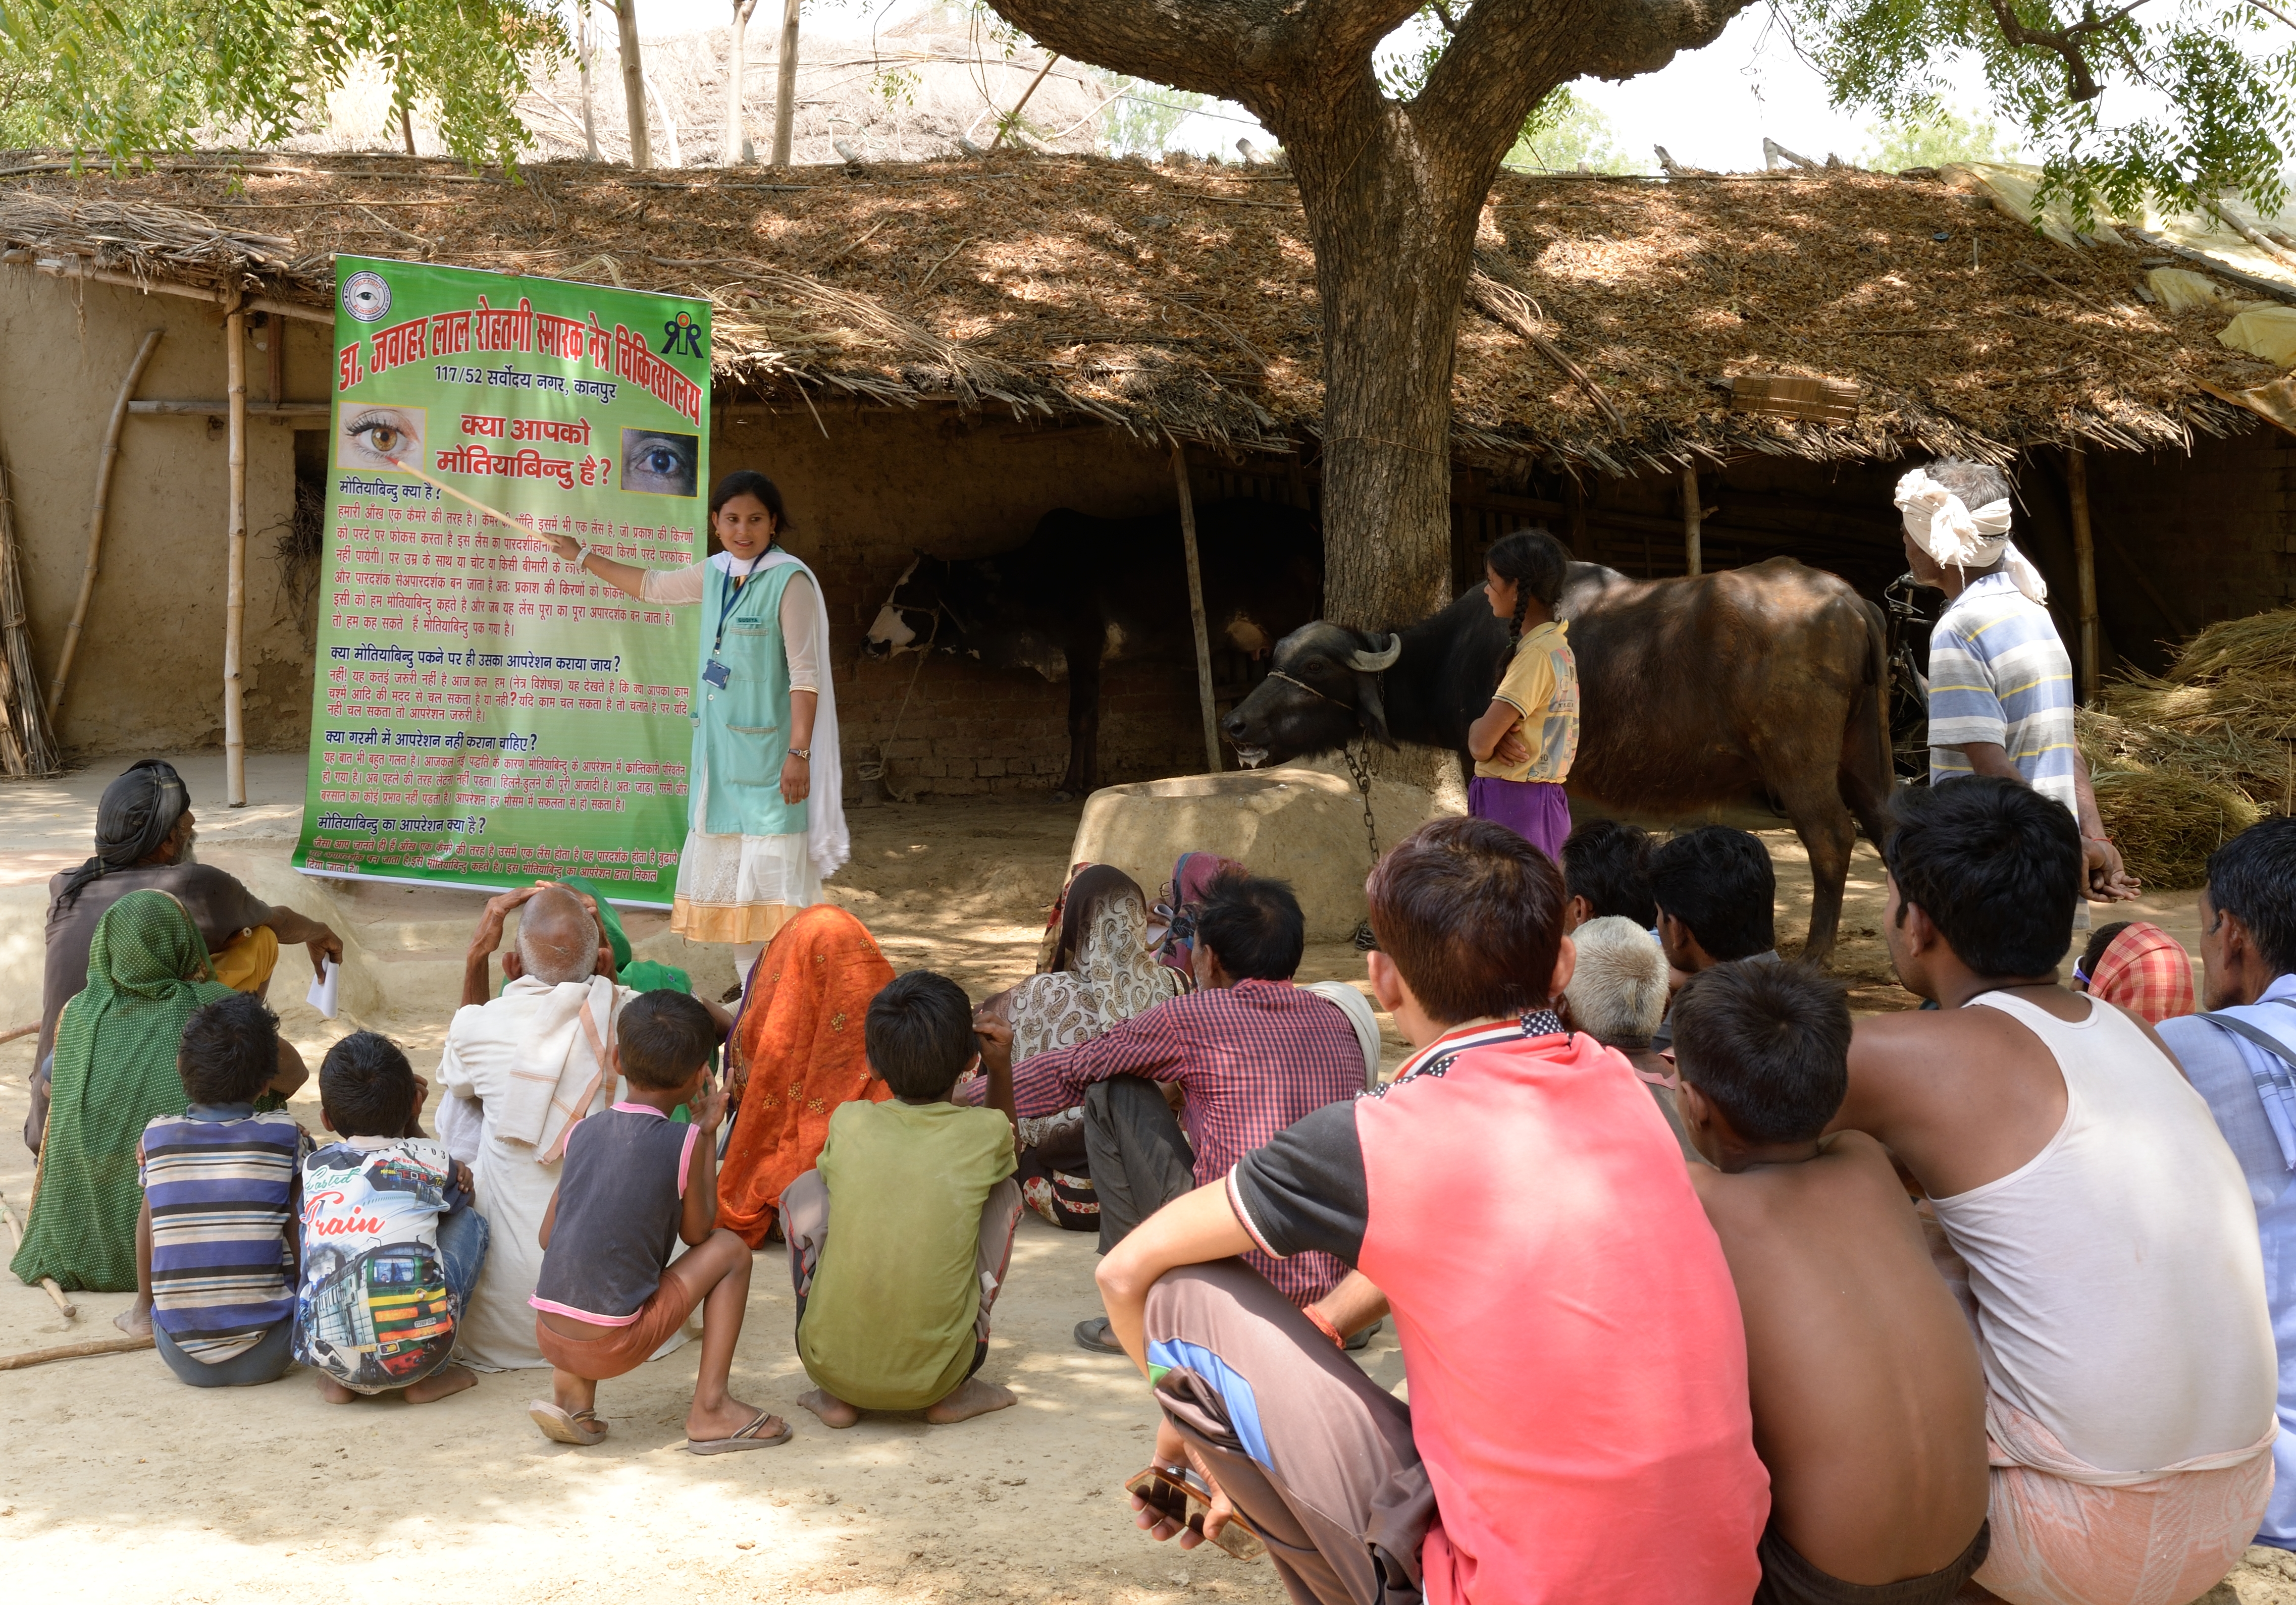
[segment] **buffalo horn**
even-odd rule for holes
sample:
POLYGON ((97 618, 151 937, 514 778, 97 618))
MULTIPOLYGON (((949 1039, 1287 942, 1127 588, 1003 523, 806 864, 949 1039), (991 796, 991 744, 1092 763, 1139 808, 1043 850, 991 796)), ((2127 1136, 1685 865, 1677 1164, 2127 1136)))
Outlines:
POLYGON ((1399 658, 1402 648, 1400 635, 1390 635, 1388 638, 1389 644, 1381 651, 1372 652, 1358 650, 1351 653, 1348 661, 1349 668, 1360 672, 1374 673, 1383 671, 1392 667, 1399 658))

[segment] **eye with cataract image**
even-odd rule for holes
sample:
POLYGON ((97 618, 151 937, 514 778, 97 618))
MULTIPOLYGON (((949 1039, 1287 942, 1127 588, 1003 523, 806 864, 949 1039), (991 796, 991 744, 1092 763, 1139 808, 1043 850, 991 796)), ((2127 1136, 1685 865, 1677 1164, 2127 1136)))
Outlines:
POLYGON ((365 407, 343 418, 338 458, 343 464, 388 468, 396 462, 414 464, 422 463, 426 417, 424 409, 398 406, 365 407))
POLYGON ((628 491, 689 497, 697 494, 699 441, 698 435, 625 428, 622 436, 622 489, 628 491))

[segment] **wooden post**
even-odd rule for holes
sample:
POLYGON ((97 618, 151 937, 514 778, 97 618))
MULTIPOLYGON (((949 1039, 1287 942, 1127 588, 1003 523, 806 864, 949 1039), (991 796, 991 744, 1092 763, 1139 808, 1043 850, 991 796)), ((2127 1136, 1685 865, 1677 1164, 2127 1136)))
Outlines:
POLYGON ((266 342, 268 362, 267 381, 267 398, 275 408, 284 398, 285 336, 289 320, 271 315, 267 318, 266 342))
MULTIPOLYGON (((619 28, 619 45, 633 169, 642 171, 651 169, 652 162, 640 44, 634 0, 613 0, 619 28)), ((792 12, 799 0, 789 0, 792 12)))
POLYGON ((1694 577, 1702 572, 1702 514, 1698 473, 1694 465, 1685 464, 1680 470, 1685 565, 1685 573, 1694 577))
POLYGON ((1579 561, 1598 561, 1588 543, 1588 524, 1583 490, 1576 476, 1566 471, 1564 476, 1567 538, 1573 557, 1579 561))
POLYGON ((1011 112, 1000 119, 998 129, 988 148, 994 150, 1003 143, 1007 133, 1018 129, 1020 115, 1036 91, 1062 57, 1058 53, 1051 53, 1037 76, 1029 83, 1011 112))
POLYGON ((238 808, 246 805, 244 734, 242 718, 242 676, 247 532, 246 494, 247 394, 244 342, 245 312, 235 306, 226 319, 228 420, 227 474, 228 514, 224 692, 226 806, 238 808))
POLYGON ((1172 445, 1194 646, 1208 772, 1218 772, 1222 768, 1206 614, 1203 604, 1194 512, 1184 446, 1176 439, 1172 445))
POLYGON ((119 450, 120 432, 134 390, 165 330, 148 330, 116 397, 97 463, 96 484, 90 519, 88 541, 80 587, 46 700, 45 711, 52 726, 61 706, 96 578, 111 474, 119 450))
POLYGON ((784 13, 777 55, 777 89, 771 164, 777 168, 784 168, 790 164, 799 56, 800 0, 784 0, 784 13))
POLYGON ((2068 447, 2066 471, 2071 526, 2075 550, 2079 637, 2079 694, 2092 700, 2097 693, 2099 668, 2099 635, 2093 532, 2086 474, 2086 453, 2079 445, 2068 447))

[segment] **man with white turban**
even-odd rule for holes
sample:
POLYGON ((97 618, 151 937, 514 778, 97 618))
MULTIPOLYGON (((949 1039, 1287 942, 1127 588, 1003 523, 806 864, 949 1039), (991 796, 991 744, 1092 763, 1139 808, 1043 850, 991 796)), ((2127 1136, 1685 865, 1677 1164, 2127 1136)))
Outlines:
POLYGON ((1971 774, 2013 779, 2060 802, 2076 815, 2083 840, 2088 896, 2111 902, 2138 895, 2098 814, 2074 728, 2075 695, 2070 660, 2046 607, 2046 581, 2011 540, 2012 490, 2005 474, 1992 465, 1943 459, 1905 474, 1895 491, 1911 573, 1917 583, 1943 590, 1949 602, 1931 635, 1928 708, 1932 783, 1971 774))

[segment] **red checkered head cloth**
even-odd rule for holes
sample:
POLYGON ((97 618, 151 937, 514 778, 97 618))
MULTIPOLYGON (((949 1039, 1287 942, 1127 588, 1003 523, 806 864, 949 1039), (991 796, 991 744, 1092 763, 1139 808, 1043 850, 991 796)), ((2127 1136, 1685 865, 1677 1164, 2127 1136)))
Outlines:
POLYGON ((2189 955, 2178 942, 2158 926, 2146 922, 2131 922, 2111 941, 2096 963, 2087 987, 2091 994, 2135 1011, 2151 1023, 2193 1013, 2196 1004, 2189 955))

